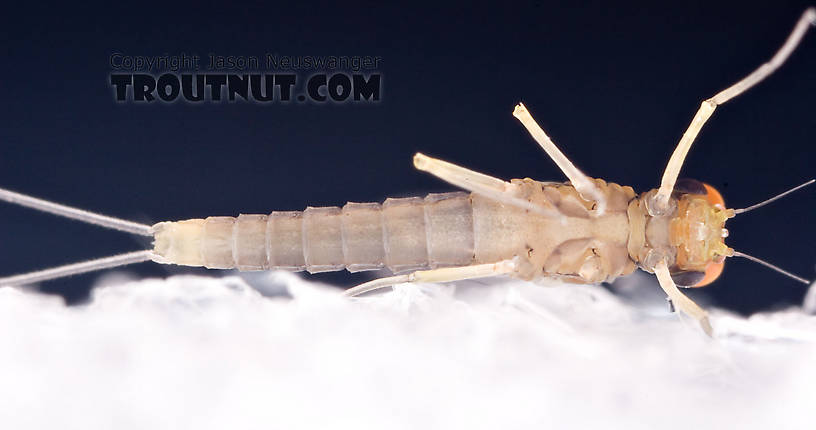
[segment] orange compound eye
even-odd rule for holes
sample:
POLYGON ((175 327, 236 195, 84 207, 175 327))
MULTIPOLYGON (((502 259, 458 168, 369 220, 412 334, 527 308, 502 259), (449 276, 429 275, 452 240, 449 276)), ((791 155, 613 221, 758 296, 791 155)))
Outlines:
POLYGON ((710 263, 706 268, 704 278, 692 287, 702 287, 708 285, 717 279, 721 274, 723 270, 724 266, 724 261, 719 263, 715 262, 710 263))
POLYGON ((708 184, 704 183, 703 184, 707 192, 706 197, 708 202, 713 205, 724 209, 726 207, 724 200, 722 196, 715 188, 708 184))

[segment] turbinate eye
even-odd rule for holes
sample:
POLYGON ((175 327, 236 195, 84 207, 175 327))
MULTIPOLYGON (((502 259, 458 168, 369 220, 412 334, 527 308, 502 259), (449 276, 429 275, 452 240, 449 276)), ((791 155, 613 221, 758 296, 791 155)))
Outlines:
POLYGON ((671 273, 671 277, 672 279, 678 287, 687 288, 696 287, 706 277, 706 272, 696 271, 676 271, 671 273))
POLYGON ((687 194, 691 194, 706 195, 707 193, 706 185, 702 182, 693 179, 687 178, 681 178, 676 181, 674 188, 675 193, 687 194))
POLYGON ((709 203, 714 206, 719 206, 725 209, 725 203, 721 194, 711 185, 689 178, 681 178, 676 181, 674 188, 674 193, 685 194, 689 194, 704 195, 709 203))
POLYGON ((677 270, 671 273, 672 279, 678 287, 685 288, 692 288, 703 287, 709 285, 721 275, 724 267, 724 261, 709 263, 705 271, 677 270))
POLYGON ((724 266, 724 261, 719 262, 713 262, 708 265, 705 272, 705 276, 697 283, 692 286, 697 287, 702 287, 707 285, 715 281, 721 274, 723 270, 724 266))
POLYGON ((709 203, 714 206, 718 206, 723 209, 726 208, 724 200, 722 196, 715 188, 708 184, 702 183, 706 190, 706 197, 709 203))

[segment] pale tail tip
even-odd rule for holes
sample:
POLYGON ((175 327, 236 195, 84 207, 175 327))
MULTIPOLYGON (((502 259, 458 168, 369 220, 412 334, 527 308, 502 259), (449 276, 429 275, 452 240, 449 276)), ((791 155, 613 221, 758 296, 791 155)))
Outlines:
POLYGON ((810 7, 803 13, 803 18, 809 21, 811 25, 816 26, 816 7, 810 7))
POLYGON ((514 117, 518 118, 523 115, 527 113, 526 107, 520 101, 515 107, 513 114, 514 117))
POLYGON ((416 153, 413 158, 414 167, 420 170, 424 170, 422 169, 427 165, 427 161, 428 157, 421 153, 416 153))

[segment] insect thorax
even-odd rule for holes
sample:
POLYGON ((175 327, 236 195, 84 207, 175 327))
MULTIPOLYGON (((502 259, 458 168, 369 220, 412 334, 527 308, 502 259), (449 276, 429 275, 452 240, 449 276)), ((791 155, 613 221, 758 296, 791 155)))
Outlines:
POLYGON ((572 185, 561 183, 546 183, 526 179, 511 181, 522 189, 520 197, 547 208, 556 209, 561 217, 526 216, 530 226, 526 240, 526 252, 518 252, 531 266, 519 275, 524 278, 547 277, 557 277, 565 280, 583 283, 604 282, 630 273, 636 269, 635 261, 630 257, 627 245, 630 234, 627 208, 636 195, 631 187, 606 182, 600 179, 594 180, 607 202, 603 213, 599 213, 595 203, 582 198, 572 185))

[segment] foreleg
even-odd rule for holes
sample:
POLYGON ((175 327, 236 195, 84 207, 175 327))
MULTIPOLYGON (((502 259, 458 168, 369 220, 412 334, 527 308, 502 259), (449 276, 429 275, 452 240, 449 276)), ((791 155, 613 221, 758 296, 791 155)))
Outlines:
POLYGON ((652 215, 662 214, 671 209, 669 205, 669 200, 683 163, 690 148, 704 124, 712 115, 716 107, 741 94, 761 81, 771 74, 783 64, 801 41, 809 26, 816 25, 816 8, 809 8, 804 12, 786 41, 774 56, 766 63, 738 82, 704 101, 697 112, 673 153, 664 172, 659 190, 647 204, 652 215))
POLYGON ((677 287, 672 278, 665 260, 661 260, 655 267, 654 270, 660 285, 669 297, 676 308, 698 321, 698 322, 707 335, 712 336, 712 328, 709 321, 707 312, 681 292, 677 287))

